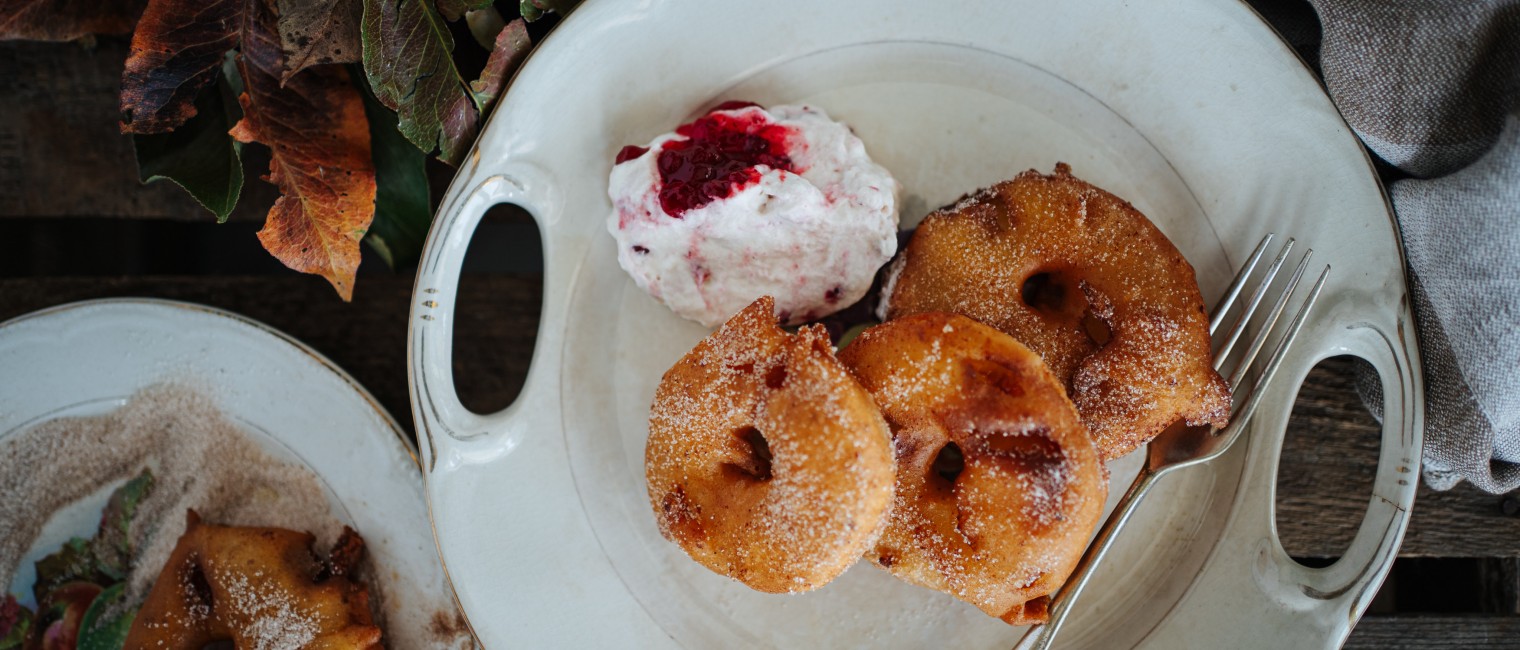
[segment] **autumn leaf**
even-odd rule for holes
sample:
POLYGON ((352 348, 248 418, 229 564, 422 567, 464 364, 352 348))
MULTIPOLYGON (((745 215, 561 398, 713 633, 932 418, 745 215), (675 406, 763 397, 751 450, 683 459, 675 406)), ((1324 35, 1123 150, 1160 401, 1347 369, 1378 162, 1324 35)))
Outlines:
MULTIPOLYGON (((425 0, 364 0, 364 18, 361 31, 365 71, 378 100, 398 113, 400 131, 413 143, 425 152, 439 151, 439 158, 456 166, 471 146, 494 96, 475 91, 451 59, 454 41, 441 15, 425 0)), ((508 35, 505 39, 498 37, 497 46, 479 80, 487 87, 498 86, 527 50, 527 42, 508 35), (500 53, 503 46, 517 49, 500 53)))
POLYGON ((244 116, 231 132, 238 141, 263 143, 271 148, 270 174, 265 178, 282 191, 258 236, 266 249, 291 269, 325 276, 345 301, 351 300, 355 275, 360 259, 359 244, 373 219, 376 188, 369 129, 361 97, 341 66, 311 67, 280 85, 284 65, 273 13, 262 0, 247 0, 238 66, 246 89, 240 99, 244 116))
POLYGON ((99 0, 0 0, 0 40, 18 40, 68 41, 93 34, 123 34, 131 31, 148 0, 110 0, 103 2, 99 0))
POLYGON ((120 105, 123 117, 121 127, 123 133, 164 133, 174 129, 196 114, 195 100, 215 79, 225 54, 237 45, 246 3, 263 0, 150 0, 133 35, 130 55, 125 64, 120 105))
POLYGON ((506 25, 496 37, 495 46, 479 78, 470 84, 471 91, 482 104, 488 107, 494 103, 503 86, 510 71, 515 70, 526 56, 531 47, 526 25, 522 19, 517 19, 506 25))
POLYGON ((292 269, 324 276, 345 300, 351 299, 360 243, 374 214, 375 185, 367 122, 360 96, 341 66, 315 66, 285 80, 285 64, 272 0, 150 0, 136 31, 122 86, 123 131, 147 133, 173 130, 200 112, 193 103, 200 89, 214 81, 224 53, 237 47, 237 69, 245 90, 239 97, 243 116, 228 134, 242 142, 258 142, 271 148, 270 172, 264 179, 278 186, 282 194, 271 210, 258 237, 268 251, 292 269))
MULTIPOLYGON (((244 179, 239 144, 227 134, 237 120, 237 92, 225 79, 205 89, 195 103, 196 115, 172 132, 159 134, 133 134, 133 142, 141 180, 145 183, 167 180, 177 184, 216 216, 219 222, 225 221, 239 199, 244 179)), ((236 75, 235 67, 230 74, 236 75)))
POLYGON ((287 80, 296 73, 312 65, 339 63, 354 63, 360 61, 362 52, 359 36, 359 26, 362 15, 360 0, 278 0, 278 28, 284 59, 284 72, 282 79, 287 80))

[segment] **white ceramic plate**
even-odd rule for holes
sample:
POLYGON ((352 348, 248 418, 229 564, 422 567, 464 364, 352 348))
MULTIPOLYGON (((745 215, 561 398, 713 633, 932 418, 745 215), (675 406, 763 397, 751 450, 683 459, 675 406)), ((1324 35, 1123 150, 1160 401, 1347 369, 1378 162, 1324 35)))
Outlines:
MULTIPOLYGON (((103 414, 120 406, 138 390, 165 382, 191 383, 214 400, 219 409, 275 458, 305 465, 317 476, 335 507, 333 515, 362 534, 387 597, 383 604, 388 640, 395 647, 473 647, 467 633, 455 636, 448 644, 437 643, 430 629, 436 618, 451 623, 457 610, 435 549, 422 496, 421 474, 413 451, 394 421, 359 384, 327 359, 290 337, 247 318, 207 307, 164 301, 130 299, 75 303, 37 312, 0 324, 0 438, 57 417, 103 414)), ((27 567, 71 536, 91 536, 112 485, 53 514, 20 566, 27 567)), ((30 580, 12 586, 12 591, 30 590, 30 580)))
MULTIPOLYGON (((791 597, 759 594, 704 570, 659 536, 646 500, 642 460, 648 406, 660 375, 706 331, 679 319, 639 291, 619 268, 606 226, 606 175, 620 146, 643 143, 723 99, 815 104, 854 127, 870 153, 904 185, 904 226, 969 190, 1065 160, 1077 175, 1132 201, 1170 237, 1195 266, 1206 300, 1216 299, 1236 267, 1266 231, 1294 237, 1336 271, 1242 444, 1217 461, 1170 476, 1141 508, 1062 633, 1070 647, 1334 646, 1345 637, 1386 573, 1407 522, 1419 460, 1421 396, 1397 230, 1367 157, 1307 68, 1245 4, 1234 0, 1187 0, 1176 2, 981 0, 939 6, 912 0, 777 1, 761 5, 669 0, 628 3, 591 0, 566 19, 519 73, 444 202, 423 258, 411 320, 412 393, 441 555, 454 574, 462 605, 487 647, 602 644, 623 647, 1009 647, 1020 633, 950 598, 903 584, 861 564, 819 592, 791 597), (1379 477, 1361 530, 1340 563, 1314 570, 1293 563, 1276 540, 1272 510, 1277 456, 1296 389, 1315 362, 1336 354, 1360 355, 1380 370, 1388 397, 1379 477), (499 201, 526 206, 541 226, 546 265, 543 314, 531 371, 517 403, 499 414, 471 414, 454 395, 450 363, 455 294, 463 253, 483 211, 499 201)), ((1133 473, 1133 457, 1114 476, 1116 493, 1133 473)))

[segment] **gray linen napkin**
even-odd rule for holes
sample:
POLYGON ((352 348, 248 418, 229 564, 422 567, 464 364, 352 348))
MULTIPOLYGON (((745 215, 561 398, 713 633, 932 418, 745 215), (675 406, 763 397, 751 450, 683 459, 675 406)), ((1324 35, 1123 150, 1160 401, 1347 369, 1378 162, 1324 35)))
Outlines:
MULTIPOLYGON (((1375 154, 1415 178, 1393 182, 1390 192, 1408 256, 1426 385, 1424 474, 1431 487, 1446 490, 1465 479, 1490 493, 1520 489, 1520 0, 1457 1, 1453 0, 1311 0, 1322 24, 1321 66, 1327 90, 1353 129, 1375 154)), ((1382 413, 1376 377, 1365 377, 1359 382, 1375 413, 1382 413)))

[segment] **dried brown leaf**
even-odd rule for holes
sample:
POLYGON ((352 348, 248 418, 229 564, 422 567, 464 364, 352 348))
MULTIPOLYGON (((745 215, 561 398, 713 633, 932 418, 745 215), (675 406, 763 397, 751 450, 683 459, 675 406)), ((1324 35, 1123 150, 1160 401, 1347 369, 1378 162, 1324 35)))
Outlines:
POLYGON ((214 81, 227 51, 237 46, 246 3, 261 0, 150 0, 133 35, 130 55, 125 64, 120 105, 122 114, 121 131, 128 133, 164 133, 174 129, 196 114, 194 102, 201 90, 214 81))
POLYGON ((122 85, 123 131, 140 133, 170 132, 197 113, 193 103, 201 88, 215 79, 226 52, 238 48, 237 64, 245 90, 239 98, 244 116, 228 134, 241 142, 258 142, 272 149, 270 173, 264 178, 282 190, 258 236, 268 251, 292 269, 324 276, 345 300, 351 298, 361 239, 373 218, 376 189, 367 121, 361 96, 342 66, 314 66, 289 76, 273 0, 150 0, 135 34, 122 85))
POLYGON ((283 80, 312 65, 359 62, 363 56, 359 35, 359 27, 362 16, 362 6, 359 0, 278 0, 279 15, 278 20, 279 35, 284 56, 283 80))
POLYGON ((284 67, 273 14, 260 0, 248 0, 239 63, 246 91, 240 99, 245 116, 231 132, 241 142, 259 142, 270 147, 272 153, 268 181, 280 186, 281 193, 258 236, 266 249, 293 270, 325 276, 344 300, 350 300, 360 256, 359 245, 373 218, 376 188, 367 121, 361 96, 341 66, 312 67, 281 84, 284 67))

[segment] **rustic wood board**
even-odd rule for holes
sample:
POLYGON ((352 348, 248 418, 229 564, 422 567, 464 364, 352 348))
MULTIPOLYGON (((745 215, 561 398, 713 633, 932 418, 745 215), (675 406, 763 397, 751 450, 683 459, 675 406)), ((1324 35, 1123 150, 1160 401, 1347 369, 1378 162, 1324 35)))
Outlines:
POLYGON ((1402 615, 1398 616, 1368 616, 1361 619, 1342 648, 1349 650, 1420 650, 1446 648, 1470 650, 1497 649, 1512 650, 1520 646, 1520 617, 1471 615, 1402 615))
MULTIPOLYGON (((101 217, 211 219, 215 218, 176 185, 163 181, 143 186, 139 181, 130 137, 119 133, 119 100, 120 80, 129 42, 125 37, 99 37, 93 46, 67 43, 0 42, 0 118, 0 216, 101 217)), ((230 219, 261 221, 275 199, 274 187, 258 179, 267 172, 267 156, 245 147, 245 180, 243 199, 230 219)))

